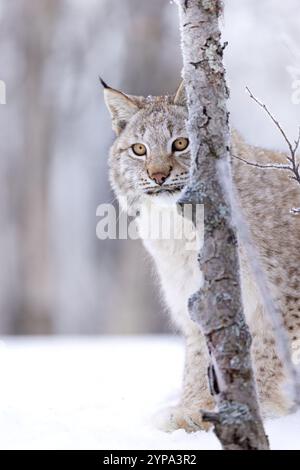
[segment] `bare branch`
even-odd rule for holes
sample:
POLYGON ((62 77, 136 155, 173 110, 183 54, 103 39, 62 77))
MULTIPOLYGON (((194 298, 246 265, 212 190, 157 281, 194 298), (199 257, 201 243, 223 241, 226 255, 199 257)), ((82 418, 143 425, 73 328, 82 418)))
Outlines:
POLYGON ((284 138, 290 150, 291 154, 293 154, 294 150, 290 141, 285 132, 279 123, 272 114, 264 103, 260 102, 252 93, 248 87, 246 87, 246 89, 250 96, 250 98, 254 100, 269 116, 284 138))
POLYGON ((268 163, 264 164, 260 164, 255 162, 252 162, 237 156, 231 153, 231 155, 232 157, 241 161, 247 164, 247 165, 256 167, 262 169, 270 169, 283 170, 287 170, 293 172, 293 170, 290 166, 281 164, 272 164, 268 163))
POLYGON ((296 139, 295 144, 295 145, 294 151, 295 155, 299 147, 300 143, 300 126, 299 128, 297 141, 296 139))
MULTIPOLYGON (((292 144, 283 128, 273 115, 266 105, 256 98, 247 86, 246 89, 248 93, 251 99, 252 99, 265 111, 282 135, 289 148, 290 156, 286 154, 286 160, 288 161, 288 165, 268 163, 264 164, 260 164, 255 162, 250 162, 240 157, 233 155, 232 156, 249 165, 252 166, 263 169, 270 169, 285 170, 289 171, 293 173, 292 179, 300 184, 300 165, 297 159, 297 152, 299 148, 300 144, 300 127, 299 127, 297 139, 294 142, 294 147, 292 144)), ((298 209, 291 209, 291 214, 299 214, 300 212, 298 209)))

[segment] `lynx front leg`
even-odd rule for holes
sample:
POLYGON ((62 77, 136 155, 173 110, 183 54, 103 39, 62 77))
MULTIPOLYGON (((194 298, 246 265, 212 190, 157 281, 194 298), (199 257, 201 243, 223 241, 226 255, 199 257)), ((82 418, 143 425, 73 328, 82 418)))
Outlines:
POLYGON ((202 409, 211 408, 214 406, 214 401, 209 391, 207 374, 209 362, 209 358, 203 334, 199 332, 197 327, 193 327, 192 333, 186 336, 186 354, 183 383, 183 390, 181 402, 183 407, 189 409, 200 405, 202 409))
POLYGON ((168 409, 163 417, 161 428, 166 431, 173 431, 177 429, 184 429, 188 432, 192 432, 200 430, 208 430, 210 426, 208 423, 203 423, 200 410, 211 410, 214 406, 214 401, 209 391, 207 373, 209 360, 204 337, 193 324, 191 330, 186 336, 186 353, 182 395, 180 402, 177 406, 168 409))

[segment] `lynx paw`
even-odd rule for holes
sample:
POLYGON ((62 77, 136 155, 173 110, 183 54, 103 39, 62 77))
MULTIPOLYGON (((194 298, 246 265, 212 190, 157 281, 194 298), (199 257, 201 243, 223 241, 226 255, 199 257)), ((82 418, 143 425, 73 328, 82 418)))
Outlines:
POLYGON ((210 423, 203 422, 201 413, 200 408, 196 407, 189 409, 183 406, 179 405, 164 410, 157 415, 155 419, 157 427, 161 430, 167 432, 172 432, 179 429, 183 429, 189 433, 197 431, 202 430, 208 431, 211 427, 210 423))

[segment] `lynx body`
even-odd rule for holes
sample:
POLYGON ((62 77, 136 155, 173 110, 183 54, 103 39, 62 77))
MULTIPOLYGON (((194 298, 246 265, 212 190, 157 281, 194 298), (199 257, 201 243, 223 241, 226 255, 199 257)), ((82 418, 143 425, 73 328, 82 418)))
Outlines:
MULTIPOLYGON (((136 207, 140 214, 137 220, 142 239, 145 226, 155 224, 149 218, 153 208, 161 215, 161 220, 173 219, 173 235, 181 222, 176 209, 176 202, 188 178, 190 161, 189 144, 186 128, 187 112, 183 87, 179 89, 175 97, 140 97, 130 96, 105 86, 104 93, 106 103, 111 114, 113 128, 118 135, 111 149, 109 162, 111 184, 119 199, 126 198, 128 205, 136 207)), ((275 171, 264 171, 246 165, 238 160, 232 160, 233 175, 242 208, 268 279, 273 297, 281 311, 291 348, 296 350, 300 345, 300 218, 290 214, 290 209, 296 205, 299 198, 299 189, 289 179, 285 172, 275 171)), ((186 249, 187 240, 174 235, 167 239, 159 238, 152 239, 144 238, 145 247, 154 259, 165 299, 174 323, 185 337, 186 355, 182 394, 179 405, 169 410, 163 415, 162 427, 167 430, 183 428, 190 432, 204 427, 199 410, 213 407, 213 401, 208 389, 207 378, 208 356, 204 340, 198 328, 189 317, 187 303, 189 296, 201 287, 202 279, 195 251, 186 249)), ((265 416, 284 414, 290 410, 292 403, 285 386, 286 382, 285 372, 277 353, 273 332, 266 316, 256 283, 249 266, 248 253, 240 246, 241 279, 244 308, 253 339, 252 352, 262 410, 265 416)), ((283 154, 248 145, 234 130, 232 136, 233 153, 251 161, 283 162, 283 154)))

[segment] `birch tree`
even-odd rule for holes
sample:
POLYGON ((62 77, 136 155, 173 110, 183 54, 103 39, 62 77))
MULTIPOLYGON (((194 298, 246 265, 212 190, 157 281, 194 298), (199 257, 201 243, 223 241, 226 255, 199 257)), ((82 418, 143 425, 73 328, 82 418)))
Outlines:
POLYGON ((232 207, 220 174, 220 166, 229 165, 229 117, 226 104, 229 93, 225 79, 225 70, 222 62, 225 45, 221 45, 221 36, 219 26, 219 18, 222 12, 221 0, 177 0, 179 11, 183 60, 183 75, 189 113, 188 131, 191 143, 192 161, 189 184, 179 202, 181 209, 184 204, 204 204, 204 246, 199 255, 199 264, 204 276, 204 285, 189 300, 190 312, 193 320, 197 322, 205 336, 211 361, 209 372, 210 387, 215 398, 217 406, 217 412, 202 412, 204 421, 213 422, 215 432, 225 450, 259 450, 268 449, 268 440, 265 434, 260 414, 250 353, 251 337, 243 312, 240 281, 237 236, 231 217, 232 207))

